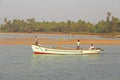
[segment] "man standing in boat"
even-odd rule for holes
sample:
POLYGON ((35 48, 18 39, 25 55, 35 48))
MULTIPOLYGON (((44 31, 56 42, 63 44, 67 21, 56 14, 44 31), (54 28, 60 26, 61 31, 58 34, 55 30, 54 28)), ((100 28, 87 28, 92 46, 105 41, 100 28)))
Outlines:
POLYGON ((77 50, 81 49, 80 48, 80 41, 79 39, 76 43, 77 47, 77 50))
POLYGON ((35 38, 35 45, 38 45, 38 39, 36 35, 35 38))

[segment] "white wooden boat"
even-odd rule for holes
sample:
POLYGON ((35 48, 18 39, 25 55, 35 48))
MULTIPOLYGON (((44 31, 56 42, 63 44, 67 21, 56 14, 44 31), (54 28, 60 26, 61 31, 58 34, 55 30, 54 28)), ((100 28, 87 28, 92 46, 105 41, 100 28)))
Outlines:
POLYGON ((65 49, 67 50, 63 49, 51 49, 53 48, 49 49, 51 48, 46 48, 41 46, 33 45, 31 45, 31 46, 33 50, 34 54, 56 54, 61 55, 59 54, 64 55, 73 55, 86 54, 99 54, 101 50, 99 49, 89 50, 91 49, 85 49, 75 50, 65 49))

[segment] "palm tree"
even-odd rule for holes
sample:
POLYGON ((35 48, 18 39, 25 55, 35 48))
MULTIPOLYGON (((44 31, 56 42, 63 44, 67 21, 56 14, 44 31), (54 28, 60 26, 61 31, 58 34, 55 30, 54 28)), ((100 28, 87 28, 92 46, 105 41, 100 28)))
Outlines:
POLYGON ((111 27, 110 22, 111 12, 107 12, 106 23, 106 28, 107 26, 106 31, 108 33, 112 32, 111 31, 111 27))
POLYGON ((107 14, 106 21, 109 22, 110 21, 111 13, 112 12, 107 12, 107 14))

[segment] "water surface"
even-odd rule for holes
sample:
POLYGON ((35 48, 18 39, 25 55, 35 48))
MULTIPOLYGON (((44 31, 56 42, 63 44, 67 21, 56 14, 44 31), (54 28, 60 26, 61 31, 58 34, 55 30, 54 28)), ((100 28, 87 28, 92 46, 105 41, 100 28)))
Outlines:
POLYGON ((56 40, 61 39, 66 39, 64 40, 69 39, 106 39, 111 40, 115 39, 116 40, 120 40, 120 38, 103 38, 99 36, 95 35, 90 35, 92 36, 88 35, 74 35, 62 34, 3 34, 5 33, 2 34, 1 32, 0 37, 1 38, 34 38, 35 36, 36 35, 39 37, 37 38, 41 38, 54 39, 58 39, 56 40))
MULTIPOLYGON (((100 45, 104 50, 105 51, 100 54, 94 55, 33 55, 33 53, 31 47, 26 45, 0 45, 0 80, 120 80, 120 48, 119 50, 120 46, 118 45, 100 45)), ((89 45, 82 45, 83 47, 87 47, 89 45)), ((45 46, 47 46, 46 44, 45 46)))

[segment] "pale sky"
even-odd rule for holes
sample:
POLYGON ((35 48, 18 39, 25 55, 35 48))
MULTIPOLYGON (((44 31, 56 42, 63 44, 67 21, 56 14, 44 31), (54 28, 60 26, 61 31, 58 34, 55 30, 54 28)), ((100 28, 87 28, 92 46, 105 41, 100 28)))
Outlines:
POLYGON ((58 21, 65 21, 70 20, 74 21, 83 20, 90 22, 95 23, 103 19, 104 21, 106 18, 106 14, 108 11, 112 13, 112 15, 118 18, 120 18, 120 0, 0 0, 0 22, 2 22, 5 17, 11 20, 14 19, 21 19, 34 18, 39 21, 58 21))

